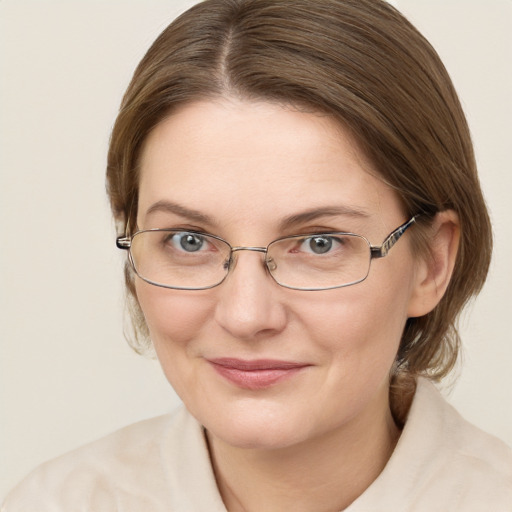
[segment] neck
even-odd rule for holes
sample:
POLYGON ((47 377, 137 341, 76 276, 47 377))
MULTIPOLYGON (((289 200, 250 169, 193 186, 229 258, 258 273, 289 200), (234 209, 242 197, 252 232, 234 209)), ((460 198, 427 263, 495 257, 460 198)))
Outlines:
POLYGON ((289 447, 274 449, 246 449, 232 446, 212 434, 207 432, 213 466, 221 496, 229 512, 248 512, 259 511, 274 512, 286 510, 297 512, 336 512, 344 509, 366 490, 384 468, 396 444, 400 433, 393 420, 388 402, 386 408, 380 411, 379 417, 358 418, 349 424, 318 437, 289 447))

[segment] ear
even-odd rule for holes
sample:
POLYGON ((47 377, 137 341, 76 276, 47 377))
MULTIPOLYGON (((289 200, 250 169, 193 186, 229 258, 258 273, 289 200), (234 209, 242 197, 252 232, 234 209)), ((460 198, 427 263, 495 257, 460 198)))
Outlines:
POLYGON ((453 272, 459 244, 460 234, 460 225, 457 213, 452 210, 446 210, 436 214, 430 230, 429 249, 427 253, 418 257, 415 279, 408 310, 408 317, 419 317, 425 315, 435 308, 443 296, 449 284, 453 272))

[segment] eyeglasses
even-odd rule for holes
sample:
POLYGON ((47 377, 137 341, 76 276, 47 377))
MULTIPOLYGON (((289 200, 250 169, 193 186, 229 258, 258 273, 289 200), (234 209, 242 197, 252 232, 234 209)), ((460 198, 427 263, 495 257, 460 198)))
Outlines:
POLYGON ((265 266, 277 284, 290 289, 310 291, 334 289, 356 284, 365 280, 368 275, 372 259, 385 257, 393 246, 416 220, 416 215, 388 235, 380 246, 372 246, 364 236, 353 233, 339 232, 317 233, 283 237, 272 242, 266 247, 234 247, 220 237, 199 232, 169 229, 152 229, 139 231, 130 237, 118 237, 116 243, 118 248, 129 250, 129 260, 135 272, 142 280, 159 287, 184 290, 200 290, 209 289, 221 284, 234 267, 235 253, 245 250, 263 253, 265 266))

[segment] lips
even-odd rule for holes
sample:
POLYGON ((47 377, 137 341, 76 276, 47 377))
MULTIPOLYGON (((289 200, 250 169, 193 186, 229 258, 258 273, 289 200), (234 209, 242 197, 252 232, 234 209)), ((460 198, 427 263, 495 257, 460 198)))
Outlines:
POLYGON ((208 361, 215 371, 231 383, 241 388, 252 390, 258 390, 270 387, 282 382, 294 376, 309 366, 308 364, 276 360, 243 360, 231 358, 208 359, 208 361))

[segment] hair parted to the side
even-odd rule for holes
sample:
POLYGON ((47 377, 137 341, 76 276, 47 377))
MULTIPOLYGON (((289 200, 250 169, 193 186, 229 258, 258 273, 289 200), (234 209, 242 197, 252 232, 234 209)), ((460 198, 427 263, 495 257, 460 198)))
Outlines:
MULTIPOLYGON (((140 152, 145 140, 153 128, 180 106, 196 100, 226 96, 273 101, 330 114, 351 131, 385 182, 395 189, 402 201, 407 215, 422 214, 411 234, 417 247, 426 250, 431 222, 437 212, 452 208, 460 218, 461 240, 454 273, 447 292, 437 307, 424 317, 408 319, 398 354, 396 368, 397 376, 414 377, 422 373, 436 380, 446 375, 454 366, 459 348, 456 320, 464 305, 483 285, 490 261, 492 242, 490 222, 479 183, 470 135, 466 120, 452 83, 436 52, 417 30, 394 8, 382 0, 205 0, 181 15, 158 37, 137 68, 124 97, 112 134, 108 158, 107 183, 112 208, 120 234, 132 234, 136 228, 140 152)), ((138 340, 133 347, 142 352, 147 339, 147 328, 136 299, 132 272, 127 266, 125 275, 133 321, 138 340)))

